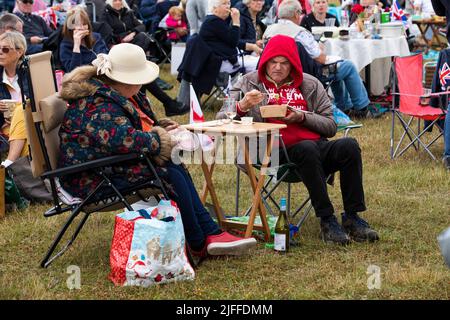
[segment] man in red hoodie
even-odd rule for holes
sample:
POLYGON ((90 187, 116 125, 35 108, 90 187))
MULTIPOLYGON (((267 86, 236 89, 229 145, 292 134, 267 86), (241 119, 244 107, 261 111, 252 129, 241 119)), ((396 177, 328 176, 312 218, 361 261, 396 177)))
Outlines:
MULTIPOLYGON (((289 160, 297 165, 298 172, 310 195, 317 217, 321 217, 321 236, 324 241, 345 244, 350 243, 350 239, 357 241, 374 241, 379 239, 377 232, 371 228, 366 221, 359 217, 357 213, 366 210, 362 180, 362 168, 361 151, 356 140, 352 138, 344 138, 330 141, 326 139, 334 136, 337 129, 333 116, 331 103, 325 90, 317 79, 303 72, 294 38, 282 35, 272 37, 264 50, 259 62, 258 70, 245 75, 235 86, 231 92, 241 91, 245 96, 237 103, 237 113, 239 117, 250 116, 257 122, 286 123, 288 128, 281 130, 282 139, 287 149, 289 160), (342 215, 342 227, 338 222, 327 191, 326 179, 328 175, 340 171, 341 190, 345 211, 342 215), (300 111, 289 111, 284 118, 262 118, 259 108, 262 105, 282 105, 286 104, 300 111)), ((226 118, 222 109, 216 118, 226 118)), ((287 161, 281 152, 281 162, 287 161)))

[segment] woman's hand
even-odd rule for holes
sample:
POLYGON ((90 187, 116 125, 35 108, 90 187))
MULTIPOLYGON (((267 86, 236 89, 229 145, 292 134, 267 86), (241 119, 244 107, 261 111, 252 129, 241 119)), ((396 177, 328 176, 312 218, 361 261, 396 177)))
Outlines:
POLYGON ((80 52, 80 48, 83 38, 89 35, 90 30, 79 30, 75 29, 73 33, 73 40, 74 44, 73 48, 73 52, 77 52, 78 53, 80 52))
POLYGON ((156 126, 152 130, 152 132, 157 134, 159 136, 160 140, 160 153, 153 158, 156 163, 160 166, 162 166, 168 161, 171 159, 171 155, 173 147, 176 145, 176 141, 174 141, 171 137, 171 136, 166 130, 161 127, 156 126))
POLYGON ((258 104, 262 102, 264 98, 264 94, 259 91, 255 89, 254 89, 250 91, 246 93, 245 92, 244 98, 240 101, 239 102, 239 106, 241 110, 241 111, 246 112, 258 104))
POLYGON ((230 13, 230 15, 232 20, 232 24, 236 26, 240 26, 240 14, 239 10, 235 8, 231 8, 230 13))
POLYGON ((176 121, 166 118, 165 118, 158 121, 159 126, 160 126, 166 130, 166 131, 170 131, 175 129, 179 127, 179 125, 176 121))
POLYGON ((134 38, 136 34, 136 32, 133 32, 129 34, 122 39, 122 42, 127 42, 125 43, 131 42, 134 38))
POLYGON ((7 104, 1 100, 0 101, 0 112, 4 113, 5 112, 9 111, 9 109, 8 104, 7 104))
POLYGON ((258 56, 261 55, 262 51, 263 51, 261 47, 260 47, 256 44, 255 43, 252 51, 258 56))

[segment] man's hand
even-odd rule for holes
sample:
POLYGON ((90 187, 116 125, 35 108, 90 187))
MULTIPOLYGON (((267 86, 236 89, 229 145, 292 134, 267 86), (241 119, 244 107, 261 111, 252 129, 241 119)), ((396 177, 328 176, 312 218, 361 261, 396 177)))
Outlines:
POLYGON ((255 89, 254 89, 244 94, 246 95, 244 97, 240 102, 239 100, 239 104, 241 111, 246 112, 264 100, 264 94, 259 91, 255 89))
POLYGON ((39 44, 43 42, 43 39, 40 37, 36 36, 32 36, 31 38, 30 36, 30 40, 31 44, 39 44))
POLYGON ((285 123, 289 124, 294 123, 300 123, 304 121, 305 117, 305 113, 301 112, 297 112, 288 110, 288 112, 287 116, 282 119, 285 123))

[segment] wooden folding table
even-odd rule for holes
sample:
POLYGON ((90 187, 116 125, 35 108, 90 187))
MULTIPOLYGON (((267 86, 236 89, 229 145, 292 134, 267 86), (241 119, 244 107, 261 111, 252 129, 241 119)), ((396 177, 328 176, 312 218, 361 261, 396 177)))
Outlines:
POLYGON ((229 220, 223 215, 215 189, 212 177, 214 169, 216 152, 211 155, 211 164, 206 163, 204 156, 201 164, 205 179, 205 185, 201 195, 202 203, 206 202, 207 193, 209 192, 220 225, 224 228, 246 228, 245 237, 250 237, 252 233, 253 229, 264 231, 266 241, 270 240, 270 230, 267 221, 265 208, 261 200, 261 191, 264 185, 265 175, 270 159, 272 150, 274 134, 287 125, 283 124, 257 123, 250 125, 243 125, 239 123, 234 123, 223 124, 216 122, 208 122, 183 125, 182 127, 194 133, 202 133, 219 137, 232 136, 236 136, 244 156, 244 160, 245 166, 254 195, 252 201, 252 207, 248 224, 229 220), (250 159, 249 137, 266 137, 266 148, 259 172, 258 179, 250 159), (255 220, 257 211, 261 219, 262 225, 255 225, 255 220))

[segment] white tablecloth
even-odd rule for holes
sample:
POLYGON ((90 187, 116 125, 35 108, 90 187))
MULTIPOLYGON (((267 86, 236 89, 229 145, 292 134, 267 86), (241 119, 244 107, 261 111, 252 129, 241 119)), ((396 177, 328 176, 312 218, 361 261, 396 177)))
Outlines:
MULTIPOLYGON (((402 37, 386 38, 377 40, 367 39, 353 39, 345 41, 336 38, 328 39, 325 43, 325 53, 328 55, 340 56, 341 58, 351 60, 355 65, 358 71, 362 71, 365 66, 371 64, 371 92, 376 95, 382 94, 385 86, 389 83, 389 72, 391 64, 390 57, 397 56, 408 56, 410 53, 406 39, 403 35, 402 37)), ((362 75, 364 78, 364 71, 362 75)))

